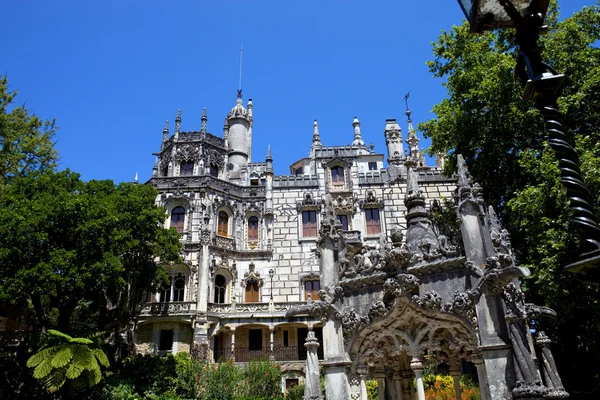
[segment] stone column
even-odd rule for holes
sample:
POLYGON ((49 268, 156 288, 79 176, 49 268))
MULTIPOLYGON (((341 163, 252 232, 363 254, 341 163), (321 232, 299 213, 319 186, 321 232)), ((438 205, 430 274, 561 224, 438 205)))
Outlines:
POLYGON ((449 375, 453 378, 454 384, 455 394, 456 400, 462 400, 462 398, 460 386, 460 381, 461 369, 460 360, 456 360, 451 363, 450 368, 449 375))
POLYGON ((318 340, 316 339, 314 331, 309 331, 305 342, 305 346, 307 349, 307 356, 306 365, 304 398, 308 400, 318 399, 322 399, 322 395, 320 383, 319 363, 318 359, 317 350, 319 346, 318 340))
POLYGON ((561 378, 558 373, 554 359, 550 349, 551 341, 542 330, 537 334, 536 343, 541 348, 541 355, 542 369, 545 383, 549 390, 550 391, 546 394, 546 398, 568 398, 569 394, 564 389, 561 378))
POLYGON ((412 381, 415 374, 410 370, 401 370, 400 373, 402 385, 403 400, 415 400, 415 393, 413 389, 412 381))
POLYGON ((357 368, 357 372, 360 378, 360 400, 368 400, 368 394, 366 384, 366 380, 368 373, 368 367, 366 366, 360 366, 357 368))
POLYGON ((235 362, 235 328, 233 328, 231 332, 231 360, 234 360, 235 362))
POLYGON ((198 277, 196 295, 196 318, 194 328, 194 337, 191 349, 192 359, 203 361, 207 361, 210 349, 209 349, 208 326, 206 318, 207 310, 209 287, 209 251, 208 247, 210 240, 210 230, 204 229, 201 233, 202 250, 200 263, 198 266, 198 277))
POLYGON ((403 400, 404 398, 403 394, 402 379, 400 372, 395 372, 393 376, 393 379, 396 391, 396 400, 403 400))
POLYGON ((471 359, 476 367, 478 379, 482 400, 492 400, 490 393, 489 386, 487 379, 487 374, 485 370, 485 365, 481 354, 474 354, 471 359))
POLYGON ((270 327, 270 359, 271 361, 275 360, 274 349, 274 327, 270 327))
POLYGON ((416 377, 417 391, 417 400, 425 400, 424 387, 422 377, 424 367, 422 361, 420 357, 413 357, 410 364, 411 369, 414 371, 416 377))
POLYGON ((385 372, 383 371, 377 371, 375 375, 378 385, 378 400, 385 400, 385 372))

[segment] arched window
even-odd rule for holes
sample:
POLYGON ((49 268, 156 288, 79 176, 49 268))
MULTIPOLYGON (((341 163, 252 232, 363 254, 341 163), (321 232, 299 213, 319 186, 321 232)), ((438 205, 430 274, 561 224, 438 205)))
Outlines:
POLYGON ((331 173, 332 183, 335 184, 342 184, 345 182, 344 173, 344 168, 339 166, 336 166, 331 168, 331 173))
POLYGON ((218 177, 218 168, 215 164, 211 164, 209 167, 209 175, 213 177, 218 177))
POLYGON ((378 208, 365 208, 366 230, 366 234, 368 235, 381 234, 380 214, 378 208))
POLYGON ((170 226, 171 228, 175 228, 178 233, 183 233, 184 229, 185 212, 185 208, 180 206, 178 206, 173 209, 171 213, 171 221, 170 226))
POLYGON ((175 277, 175 279, 173 285, 173 301, 184 301, 185 287, 185 277, 180 274, 175 277))
POLYGON ((229 219, 229 215, 224 211, 220 211, 218 214, 218 220, 217 235, 220 236, 224 237, 228 237, 229 219))
POLYGON ((336 216, 337 220, 341 223, 343 231, 348 231, 349 229, 349 219, 348 215, 344 214, 340 214, 336 216))
POLYGON ((258 217, 254 216, 253 216, 248 219, 248 240, 249 242, 254 241, 258 241, 259 239, 258 223, 259 223, 258 217))
POLYGON ((320 288, 320 280, 306 280, 304 282, 305 296, 305 300, 308 300, 309 296, 312 301, 319 300, 320 300, 319 292, 320 288))
POLYGON ((247 303, 254 302, 259 302, 259 285, 257 281, 250 281, 246 283, 245 296, 245 300, 247 303))
POLYGON ((218 303, 221 304, 225 303, 226 287, 227 282, 225 277, 224 276, 219 274, 215 276, 214 286, 214 303, 218 303))
POLYGON ((186 277, 181 273, 180 273, 175 276, 170 275, 168 278, 168 282, 160 289, 160 294, 159 302, 176 302, 185 301, 185 281, 186 277))

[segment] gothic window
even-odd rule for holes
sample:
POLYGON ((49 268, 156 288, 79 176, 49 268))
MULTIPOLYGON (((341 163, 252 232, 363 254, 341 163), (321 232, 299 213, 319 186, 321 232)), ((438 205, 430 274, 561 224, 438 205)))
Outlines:
POLYGON ((335 185, 340 185, 345 183, 344 170, 344 168, 340 166, 336 166, 331 168, 331 173, 332 183, 335 185))
POLYGON ((349 216, 344 214, 342 214, 336 216, 337 220, 341 223, 343 231, 348 231, 349 229, 349 216))
POLYGON ((366 226, 366 234, 371 235, 380 234, 381 232, 380 213, 378 208, 365 208, 366 226))
POLYGON ((246 283, 245 294, 245 301, 248 303, 255 302, 259 302, 259 285, 257 281, 250 281, 246 283))
POLYGON ((369 162, 368 165, 368 170, 371 171, 376 171, 377 169, 377 162, 369 162))
POLYGON ((184 161, 180 163, 180 176, 189 176, 193 175, 194 169, 194 162, 192 161, 184 161))
POLYGON ((305 300, 308 300, 309 298, 314 301, 316 300, 320 300, 319 294, 320 286, 320 280, 308 280, 304 281, 304 294, 305 300))
POLYGON ((218 214, 218 219, 217 234, 218 236, 227 237, 229 236, 229 215, 224 211, 220 211, 218 214))
POLYGON ((168 283, 161 288, 159 295, 160 296, 159 301, 162 302, 180 302, 185 300, 185 276, 180 273, 177 276, 168 276, 168 283))
POLYGON ((259 240, 259 232, 258 228, 259 222, 258 217, 254 216, 253 216, 248 219, 248 242, 255 242, 259 240))
POLYGON ((180 206, 178 206, 173 209, 171 213, 171 218, 170 227, 175 229, 178 233, 183 233, 184 229, 185 213, 185 208, 180 206))
POLYGON ((221 304, 225 303, 226 295, 226 288, 227 282, 226 278, 222 275, 219 274, 215 276, 214 285, 214 303, 218 303, 221 304))
POLYGON ((302 211, 302 215, 303 237, 317 237, 317 233, 316 210, 306 210, 302 211))
POLYGON ((211 164, 209 167, 209 175, 213 177, 218 177, 218 168, 215 164, 211 164))

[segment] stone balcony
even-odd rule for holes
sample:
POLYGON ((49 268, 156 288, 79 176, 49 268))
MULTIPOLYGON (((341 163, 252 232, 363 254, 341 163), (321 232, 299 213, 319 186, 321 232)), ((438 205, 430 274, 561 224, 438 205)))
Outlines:
MULTIPOLYGON (((244 347, 235 347, 235 349, 224 349, 217 351, 214 355, 215 361, 224 360, 233 360, 236 362, 247 362, 259 360, 271 359, 275 361, 302 361, 306 360, 307 354, 307 349, 303 346, 298 347, 294 346, 275 346, 272 351, 266 347, 259 349, 244 347)), ((317 352, 318 357, 321 361, 323 358, 323 350, 321 345, 317 352)))
POLYGON ((140 308, 139 315, 147 317, 150 316, 188 316, 195 315, 197 310, 196 307, 196 302, 171 302, 165 303, 151 302, 149 303, 142 303, 140 308))
POLYGON ((276 314, 280 314, 284 315, 287 310, 298 306, 306 304, 306 302, 297 302, 287 302, 265 303, 226 303, 224 304, 208 303, 208 315, 221 316, 244 314, 248 313, 255 314, 263 314, 267 315, 276 314))
POLYGON ((351 230, 353 231, 343 231, 343 235, 344 239, 347 244, 357 244, 362 242, 361 239, 361 231, 351 230))

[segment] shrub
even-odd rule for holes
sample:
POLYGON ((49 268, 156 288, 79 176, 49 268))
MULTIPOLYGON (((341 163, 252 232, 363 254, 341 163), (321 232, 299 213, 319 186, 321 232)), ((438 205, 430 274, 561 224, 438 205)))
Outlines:
POLYGON ((303 400, 305 387, 304 385, 298 385, 289 389, 285 399, 288 400, 303 400))
POLYGON ((279 365, 268 360, 252 361, 244 367, 242 372, 243 380, 241 386, 241 394, 249 398, 261 398, 281 397, 281 384, 282 374, 279 368, 279 365))
POLYGON ((209 363, 203 366, 201 372, 198 377, 199 386, 201 398, 207 400, 234 400, 240 391, 240 381, 241 375, 239 369, 235 366, 233 361, 224 361, 214 364, 209 363))

